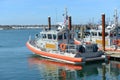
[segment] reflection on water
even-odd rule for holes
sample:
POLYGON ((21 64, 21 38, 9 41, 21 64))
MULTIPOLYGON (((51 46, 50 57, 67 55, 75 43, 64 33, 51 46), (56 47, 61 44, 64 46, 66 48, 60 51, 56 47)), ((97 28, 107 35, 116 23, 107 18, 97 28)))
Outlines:
POLYGON ((75 66, 75 65, 68 64, 62 63, 51 61, 47 59, 39 57, 33 56, 29 58, 29 64, 31 67, 32 68, 34 66, 36 66, 40 73, 41 78, 47 80, 119 80, 120 78, 120 63, 116 63, 111 61, 109 64, 100 62, 88 63, 84 65, 75 66))
POLYGON ((62 63, 51 61, 47 59, 40 58, 36 57, 31 57, 33 58, 29 58, 29 60, 30 66, 35 65, 37 65, 38 69, 40 70, 41 74, 45 80, 75 80, 76 78, 76 70, 82 70, 82 66, 77 66, 69 64, 62 63))
POLYGON ((109 61, 111 62, 106 66, 106 75, 107 79, 106 80, 108 79, 113 80, 120 80, 120 62, 113 61, 109 61))

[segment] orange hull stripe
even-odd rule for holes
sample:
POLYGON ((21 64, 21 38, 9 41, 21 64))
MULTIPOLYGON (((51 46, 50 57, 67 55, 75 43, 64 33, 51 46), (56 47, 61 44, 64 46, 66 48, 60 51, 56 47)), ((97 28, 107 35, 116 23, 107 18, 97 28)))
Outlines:
POLYGON ((74 44, 79 45, 81 44, 81 42, 77 40, 74 40, 74 44))
POLYGON ((52 54, 47 52, 41 51, 30 46, 29 42, 27 42, 26 45, 28 48, 29 49, 33 52, 37 54, 46 56, 60 59, 74 62, 82 62, 82 58, 76 58, 65 56, 58 54, 52 54))

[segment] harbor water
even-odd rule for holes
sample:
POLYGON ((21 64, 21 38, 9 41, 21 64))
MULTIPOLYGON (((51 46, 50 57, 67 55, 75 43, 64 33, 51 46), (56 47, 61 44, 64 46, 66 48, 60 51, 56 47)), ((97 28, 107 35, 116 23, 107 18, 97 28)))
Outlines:
POLYGON ((47 59, 43 58, 33 54, 33 53, 26 48, 26 43, 29 38, 30 34, 33 38, 35 35, 35 34, 40 32, 42 30, 38 29, 32 29, 30 30, 0 30, 0 80, 120 80, 120 62, 118 61, 109 61, 108 63, 96 61, 96 62, 87 63, 82 65, 77 66, 68 64, 51 61, 47 59))

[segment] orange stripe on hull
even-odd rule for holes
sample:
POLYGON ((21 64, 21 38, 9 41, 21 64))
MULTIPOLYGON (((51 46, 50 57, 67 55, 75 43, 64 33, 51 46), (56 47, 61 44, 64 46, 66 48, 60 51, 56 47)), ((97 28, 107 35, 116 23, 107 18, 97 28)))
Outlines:
POLYGON ((82 62, 82 58, 77 58, 65 56, 58 54, 54 53, 54 54, 47 52, 42 51, 36 48, 29 44, 29 42, 27 42, 26 45, 28 48, 29 49, 33 52, 39 55, 41 55, 55 58, 69 61, 76 62, 82 62))
POLYGON ((77 40, 74 40, 74 44, 79 45, 81 44, 81 42, 77 40))

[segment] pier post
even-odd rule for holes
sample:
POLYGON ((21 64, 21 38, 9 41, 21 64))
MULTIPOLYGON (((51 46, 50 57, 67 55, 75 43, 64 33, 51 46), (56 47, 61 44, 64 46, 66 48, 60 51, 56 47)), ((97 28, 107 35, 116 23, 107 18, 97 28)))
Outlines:
MULTIPOLYGON (((71 37, 70 33, 71 29, 71 25, 72 27, 71 22, 71 16, 69 16, 68 19, 68 44, 69 44, 71 37)), ((68 48, 69 50, 69 45, 68 48)))
POLYGON ((103 51, 105 51, 105 14, 102 14, 102 43, 103 51))
POLYGON ((48 27, 50 31, 51 29, 51 19, 52 18, 48 17, 48 27))
POLYGON ((70 31, 72 27, 71 22, 71 16, 69 16, 68 19, 68 28, 70 31))
POLYGON ((102 80, 106 80, 106 75, 105 77, 106 71, 106 64, 104 62, 102 65, 102 80))

